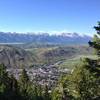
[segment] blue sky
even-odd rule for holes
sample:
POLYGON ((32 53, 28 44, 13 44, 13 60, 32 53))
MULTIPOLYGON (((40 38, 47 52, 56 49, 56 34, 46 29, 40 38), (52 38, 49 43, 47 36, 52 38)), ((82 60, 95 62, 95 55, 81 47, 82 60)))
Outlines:
POLYGON ((93 28, 94 25, 96 25, 97 21, 100 20, 100 0, 0 0, 0 31, 9 32, 37 32, 41 31, 48 32, 65 32, 63 31, 70 32, 75 32, 88 34, 92 34, 95 32, 93 28))

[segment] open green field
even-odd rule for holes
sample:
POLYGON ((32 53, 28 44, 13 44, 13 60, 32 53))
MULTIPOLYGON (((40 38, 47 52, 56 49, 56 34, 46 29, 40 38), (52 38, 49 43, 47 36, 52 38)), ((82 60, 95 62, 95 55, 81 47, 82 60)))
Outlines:
POLYGON ((95 55, 77 55, 77 56, 71 59, 66 59, 68 60, 62 61, 64 62, 60 64, 59 67, 60 68, 65 68, 72 69, 79 64, 80 64, 81 59, 86 58, 97 59, 97 56, 95 55))

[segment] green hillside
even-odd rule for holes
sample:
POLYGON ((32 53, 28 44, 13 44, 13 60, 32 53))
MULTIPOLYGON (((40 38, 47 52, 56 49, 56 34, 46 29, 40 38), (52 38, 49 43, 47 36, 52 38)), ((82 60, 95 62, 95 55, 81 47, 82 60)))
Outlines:
POLYGON ((48 47, 41 47, 31 48, 25 49, 25 50, 30 52, 35 60, 36 61, 35 63, 39 65, 42 65, 47 64, 45 65, 53 64, 60 61, 64 62, 67 61, 69 62, 71 58, 74 62, 73 58, 74 59, 75 59, 81 55, 88 55, 92 54, 92 49, 86 45, 79 46, 81 45, 73 46, 74 45, 70 46, 56 46, 58 45, 51 47, 46 46, 48 47))

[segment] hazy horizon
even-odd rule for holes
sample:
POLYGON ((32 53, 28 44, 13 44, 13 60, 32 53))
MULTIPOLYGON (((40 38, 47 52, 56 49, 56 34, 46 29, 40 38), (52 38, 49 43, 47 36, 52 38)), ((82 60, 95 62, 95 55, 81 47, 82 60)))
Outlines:
POLYGON ((58 0, 1 0, 0 3, 0 31, 5 32, 15 32, 19 33, 36 32, 34 33, 43 32, 55 34, 53 33, 59 33, 57 34, 64 32, 71 33, 76 32, 76 33, 92 35, 92 34, 96 32, 94 31, 93 27, 100 17, 99 12, 100 14, 100 1, 98 0, 58 0))

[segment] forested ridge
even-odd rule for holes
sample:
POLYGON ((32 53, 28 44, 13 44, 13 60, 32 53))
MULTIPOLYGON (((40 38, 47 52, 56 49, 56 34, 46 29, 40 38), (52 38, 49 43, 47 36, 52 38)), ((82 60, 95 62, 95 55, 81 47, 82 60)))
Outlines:
POLYGON ((94 52, 97 56, 97 58, 93 60, 94 59, 87 58, 81 59, 80 63, 74 67, 74 69, 70 72, 72 73, 62 75, 56 85, 50 89, 46 83, 44 86, 40 85, 35 81, 34 80, 30 80, 29 75, 28 77, 27 72, 24 68, 22 71, 19 77, 19 79, 16 79, 13 75, 9 75, 7 71, 6 72, 6 68, 2 63, 0 66, 0 100, 100 100, 100 22, 98 22, 98 25, 94 27, 97 33, 97 35, 95 35, 92 41, 89 41, 89 46, 92 48, 94 48, 94 52))

